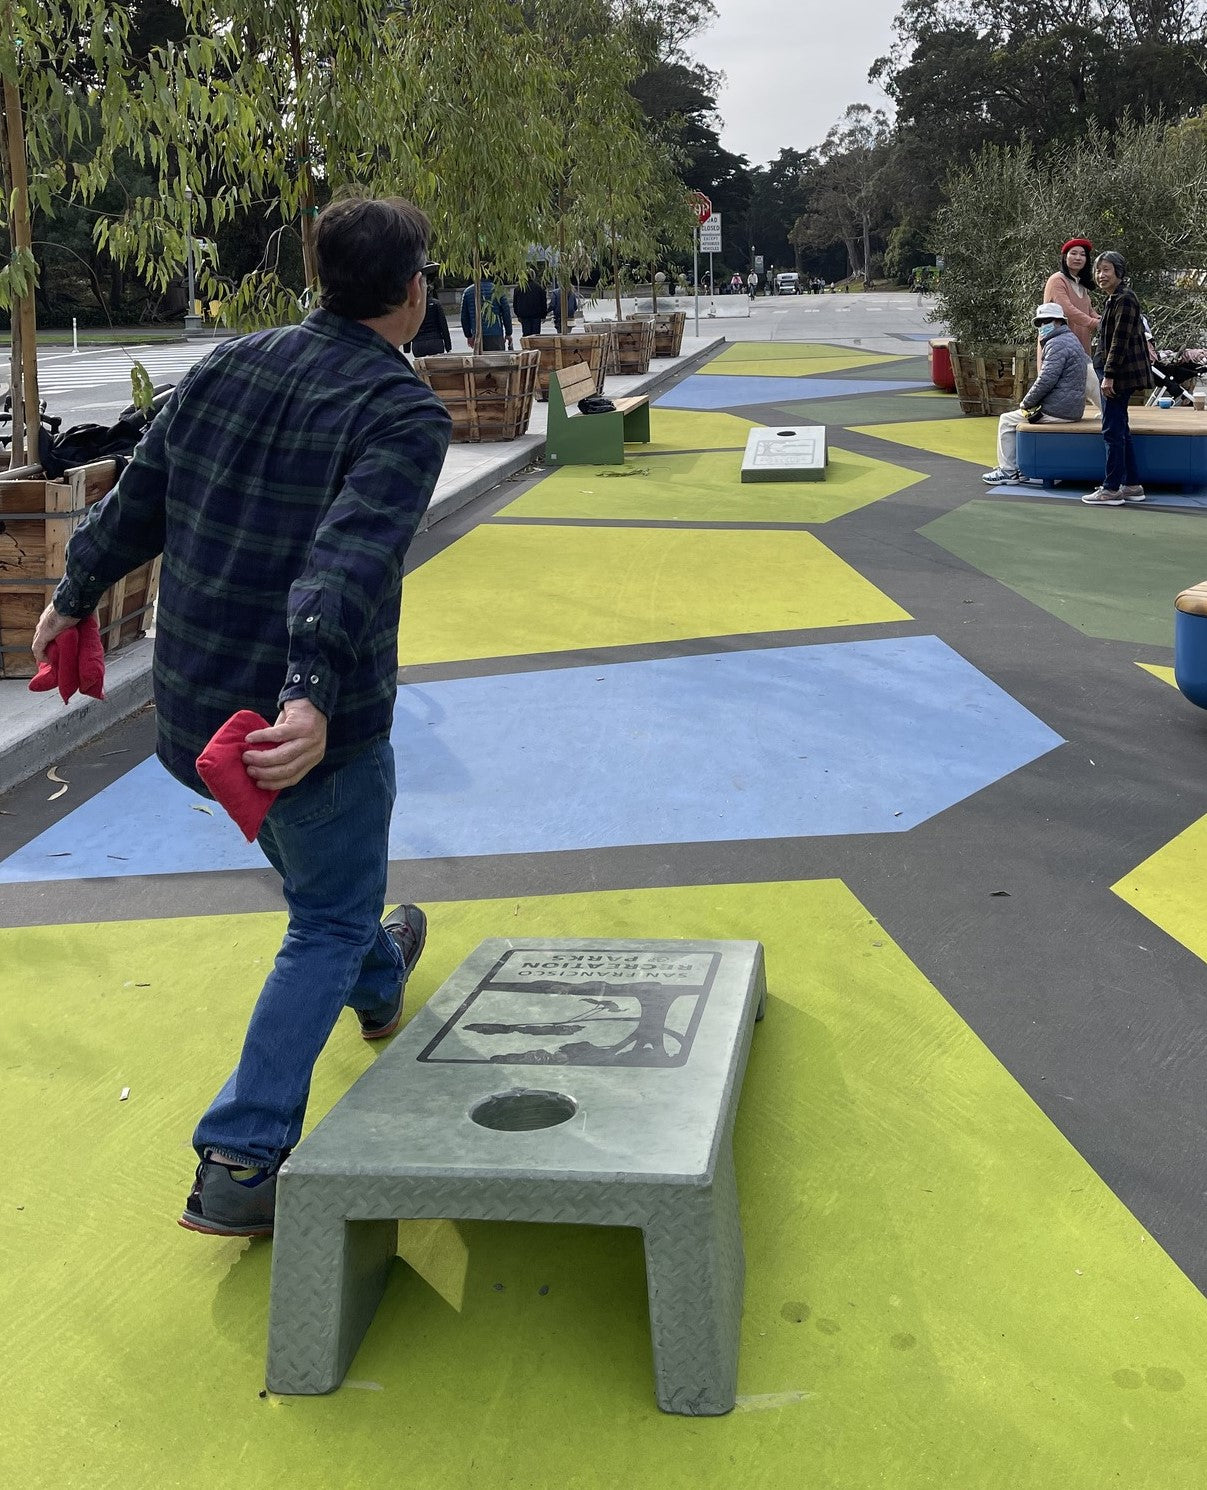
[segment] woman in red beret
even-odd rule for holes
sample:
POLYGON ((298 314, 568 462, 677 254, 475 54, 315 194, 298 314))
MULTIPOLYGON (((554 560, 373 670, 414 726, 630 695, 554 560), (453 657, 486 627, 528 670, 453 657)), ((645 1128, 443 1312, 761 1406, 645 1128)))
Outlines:
MULTIPOLYGON (((1060 269, 1049 277, 1045 285, 1042 298, 1047 303, 1056 302, 1064 308, 1068 325, 1089 355, 1092 351, 1092 340, 1100 319, 1091 302, 1090 292, 1094 285, 1090 267, 1092 244, 1087 238, 1072 238, 1062 246, 1060 269)), ((1097 378, 1091 367, 1087 375, 1087 399, 1097 407, 1101 406, 1097 378)), ((1037 355, 1042 357, 1042 348, 1037 355)))

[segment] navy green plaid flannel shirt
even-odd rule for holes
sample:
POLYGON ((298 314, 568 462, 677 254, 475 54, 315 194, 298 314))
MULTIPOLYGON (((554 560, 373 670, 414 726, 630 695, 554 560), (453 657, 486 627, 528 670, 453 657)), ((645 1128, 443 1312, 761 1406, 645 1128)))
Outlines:
POLYGON ((77 617, 91 612, 107 586, 148 559, 163 553, 154 655, 159 756, 174 776, 200 791, 194 760, 216 729, 239 708, 253 708, 273 722, 283 700, 305 696, 328 717, 327 755, 311 776, 328 774, 390 729, 395 695, 403 559, 429 502, 447 451, 452 426, 446 409, 387 340, 357 322, 319 310, 301 325, 259 333, 223 344, 188 372, 139 445, 112 492, 92 508, 68 545, 66 572, 54 595, 56 610, 77 617))

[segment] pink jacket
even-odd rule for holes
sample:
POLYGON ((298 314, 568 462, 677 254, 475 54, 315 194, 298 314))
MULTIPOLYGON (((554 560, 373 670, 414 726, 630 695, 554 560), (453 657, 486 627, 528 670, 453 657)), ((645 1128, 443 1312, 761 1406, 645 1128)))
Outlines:
POLYGON ((1071 288, 1068 278, 1062 272, 1056 272, 1049 277, 1044 287, 1043 302, 1058 302, 1065 310, 1068 323, 1087 353, 1091 352, 1091 340, 1100 318, 1094 311, 1091 302, 1077 297, 1071 288))

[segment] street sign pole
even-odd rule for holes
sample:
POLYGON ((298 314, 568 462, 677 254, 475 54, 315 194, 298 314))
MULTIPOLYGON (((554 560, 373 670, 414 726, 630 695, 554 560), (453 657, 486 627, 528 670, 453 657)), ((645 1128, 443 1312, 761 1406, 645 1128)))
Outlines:
POLYGON ((695 336, 699 337, 699 257, 701 242, 701 233, 703 225, 711 216, 712 206, 710 199, 702 192, 694 191, 689 194, 689 200, 697 218, 697 227, 693 236, 693 279, 695 326, 695 336))
POLYGON ((693 236, 693 278, 695 321, 695 328, 694 333, 695 337, 699 338, 699 245, 700 231, 698 227, 693 236))

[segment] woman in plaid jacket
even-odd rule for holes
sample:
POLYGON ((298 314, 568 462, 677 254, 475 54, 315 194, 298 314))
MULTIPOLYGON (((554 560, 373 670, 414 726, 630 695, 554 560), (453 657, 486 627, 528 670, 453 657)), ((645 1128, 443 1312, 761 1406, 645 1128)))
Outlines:
POLYGON ((1151 364, 1140 304, 1134 292, 1126 283, 1126 264, 1122 255, 1111 250, 1097 256, 1093 272, 1099 289, 1109 297, 1101 317, 1095 366, 1102 378, 1102 427, 1105 445, 1106 465, 1103 485, 1080 499, 1089 505, 1120 505, 1145 501, 1145 493, 1138 476, 1128 416, 1128 401, 1132 393, 1152 386, 1151 364))

